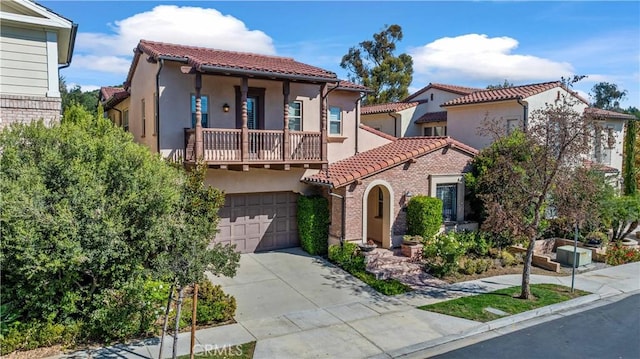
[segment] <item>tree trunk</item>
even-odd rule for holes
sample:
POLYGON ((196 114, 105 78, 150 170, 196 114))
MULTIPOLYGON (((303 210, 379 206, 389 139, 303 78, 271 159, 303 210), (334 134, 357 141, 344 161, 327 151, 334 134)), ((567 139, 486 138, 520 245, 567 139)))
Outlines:
POLYGON ((198 284, 194 282, 193 286, 192 307, 192 319, 191 332, 190 355, 190 359, 194 359, 195 355, 194 351, 195 345, 195 338, 197 319, 197 311, 198 289, 198 284))
POLYGON ((168 324, 168 319, 170 310, 170 306, 172 301, 173 295, 173 291, 174 287, 175 286, 171 285, 167 302, 164 318, 163 326, 161 334, 161 338, 158 359, 162 359, 163 351, 164 338, 167 330, 168 324))
POLYGON ((520 298, 529 300, 531 295, 530 288, 530 275, 533 255, 535 244, 535 237, 530 239, 525 258, 522 279, 521 289, 521 293, 520 298))
POLYGON ((184 295, 184 289, 181 285, 178 288, 178 294, 179 292, 178 299, 176 305, 175 329, 173 334, 174 336, 173 340, 173 344, 172 359, 177 359, 178 336, 179 330, 179 325, 181 313, 181 309, 184 295))

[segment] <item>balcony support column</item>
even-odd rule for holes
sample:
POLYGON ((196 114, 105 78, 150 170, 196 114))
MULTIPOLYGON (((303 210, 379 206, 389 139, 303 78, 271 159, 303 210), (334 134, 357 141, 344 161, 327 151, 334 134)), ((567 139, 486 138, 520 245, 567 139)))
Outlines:
POLYGON ((249 144, 248 121, 248 111, 247 102, 248 84, 248 80, 247 76, 242 78, 240 93, 241 91, 241 108, 242 130, 241 134, 242 148, 241 158, 243 163, 248 162, 249 158, 249 144))
POLYGON ((202 127, 201 121, 202 119, 201 96, 201 88, 202 82, 201 73, 197 72, 195 76, 195 160, 198 161, 204 158, 203 138, 202 127))
POLYGON ((291 157, 290 145, 289 126, 289 104, 290 84, 288 80, 284 80, 283 83, 283 111, 284 115, 283 122, 283 159, 286 163, 291 157))
MULTIPOLYGON (((328 152, 327 139, 327 87, 326 83, 322 83, 320 90, 320 111, 321 129, 320 127, 321 135, 321 161, 326 162, 328 157, 327 150, 328 152)), ((327 165, 323 165, 323 170, 325 166, 327 165)))

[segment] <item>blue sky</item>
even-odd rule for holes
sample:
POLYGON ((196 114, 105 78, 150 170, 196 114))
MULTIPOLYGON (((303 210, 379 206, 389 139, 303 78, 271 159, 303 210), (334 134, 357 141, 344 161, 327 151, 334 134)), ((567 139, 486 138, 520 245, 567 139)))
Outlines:
POLYGON ((351 46, 370 38, 387 24, 400 24, 405 37, 398 45, 398 53, 405 52, 414 57, 414 78, 410 90, 416 90, 432 82, 481 87, 509 80, 517 85, 554 80, 576 74, 590 76, 574 87, 586 96, 595 83, 602 81, 612 82, 629 91, 623 107, 640 105, 640 2, 381 2, 310 2, 104 1, 39 1, 44 5, 79 24, 79 32, 72 65, 62 72, 68 83, 81 85, 86 91, 102 85, 116 85, 123 82, 130 63, 132 51, 140 38, 152 40, 286 56, 336 72, 342 79, 348 76, 339 65, 341 58, 351 46))

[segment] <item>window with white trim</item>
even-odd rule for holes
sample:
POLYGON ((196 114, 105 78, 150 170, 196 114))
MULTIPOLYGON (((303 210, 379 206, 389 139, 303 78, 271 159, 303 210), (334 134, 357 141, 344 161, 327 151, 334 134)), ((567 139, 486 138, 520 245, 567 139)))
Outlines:
POLYGON ((329 134, 334 135, 338 135, 342 134, 342 112, 340 107, 329 107, 329 134))
POLYGON ((288 114, 288 129, 292 131, 302 131, 302 102, 298 101, 294 101, 289 103, 288 114))
POLYGON ((124 111, 123 109, 123 114, 122 125, 124 130, 127 131, 129 130, 129 111, 130 110, 126 109, 124 111))
POLYGON ((509 134, 513 133, 516 129, 520 129, 520 123, 518 119, 507 119, 506 124, 507 122, 507 134, 509 134))

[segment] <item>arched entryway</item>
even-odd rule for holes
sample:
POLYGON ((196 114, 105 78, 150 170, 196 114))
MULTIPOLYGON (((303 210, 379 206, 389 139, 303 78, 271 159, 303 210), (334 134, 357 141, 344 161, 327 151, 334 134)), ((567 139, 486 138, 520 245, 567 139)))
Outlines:
POLYGON ((385 181, 373 181, 367 188, 363 197, 363 239, 373 241, 379 246, 386 248, 390 248, 392 243, 391 238, 391 222, 392 204, 393 192, 390 185, 385 181))

